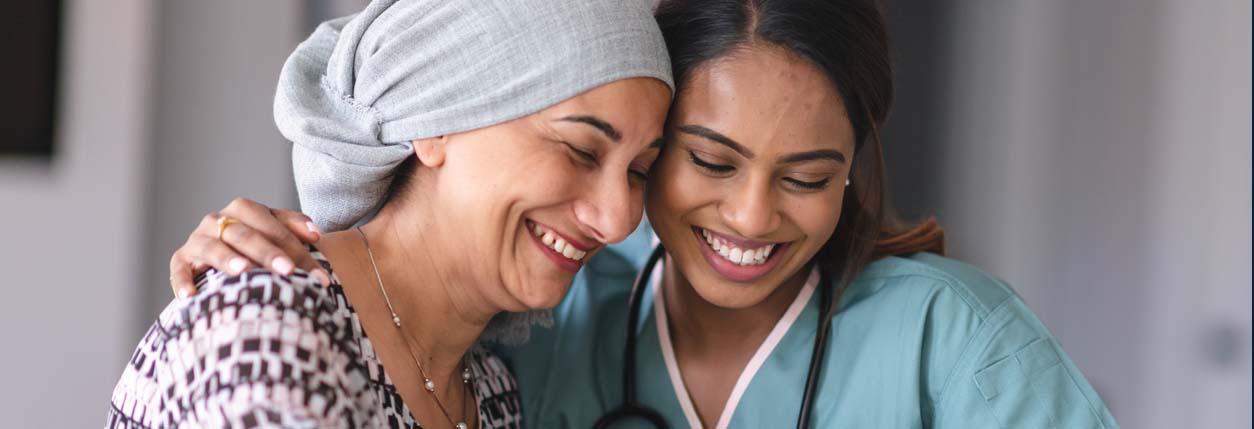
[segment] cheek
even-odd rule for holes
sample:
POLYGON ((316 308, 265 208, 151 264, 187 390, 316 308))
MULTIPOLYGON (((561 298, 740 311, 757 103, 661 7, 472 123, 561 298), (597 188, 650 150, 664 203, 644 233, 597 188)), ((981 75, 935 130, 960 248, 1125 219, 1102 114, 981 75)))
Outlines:
POLYGON ((481 192, 497 204, 509 206, 519 203, 526 208, 543 205, 560 198, 581 181, 580 172, 572 166, 566 155, 540 144, 511 142, 497 147, 484 157, 468 159, 473 166, 467 167, 472 173, 460 175, 458 182, 453 184, 452 192, 481 192))
POLYGON ((834 232, 842 210, 841 195, 837 195, 820 198, 808 198, 804 201, 789 205, 795 209, 790 210, 792 217, 807 236, 812 239, 814 245, 820 246, 828 241, 834 232))
POLYGON ((525 164, 511 180, 511 186, 520 187, 540 201, 552 201, 559 200, 567 196, 582 183, 586 183, 585 170, 578 166, 574 165, 567 155, 546 151, 542 153, 530 154, 525 164))
POLYGON ((656 165, 647 196, 650 219, 668 220, 676 218, 685 212, 699 206, 716 193, 708 179, 687 165, 687 160, 680 156, 669 154, 656 165))

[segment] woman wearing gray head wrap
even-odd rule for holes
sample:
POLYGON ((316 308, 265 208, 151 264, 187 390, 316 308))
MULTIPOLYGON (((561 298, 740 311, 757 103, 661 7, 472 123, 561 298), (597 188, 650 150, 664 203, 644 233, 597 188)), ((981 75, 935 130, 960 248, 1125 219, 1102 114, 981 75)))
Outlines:
MULTIPOLYGON (((202 278, 198 296, 172 303, 144 339, 115 389, 108 427, 228 426, 373 427, 519 427, 519 401, 513 376, 497 358, 475 343, 497 314, 555 307, 589 254, 626 237, 640 221, 645 173, 660 149, 661 132, 671 93, 670 68, 662 39, 647 3, 621 0, 567 0, 384 1, 373 1, 361 14, 324 23, 292 55, 282 70, 275 103, 276 124, 293 145, 294 165, 302 206, 321 227, 337 231, 322 237, 312 256, 323 266, 316 272, 297 271, 286 257, 255 255, 284 275, 248 270, 247 260, 223 246, 199 262, 231 268, 202 278)), ((261 239, 249 220, 214 216, 201 225, 215 241, 261 239)))

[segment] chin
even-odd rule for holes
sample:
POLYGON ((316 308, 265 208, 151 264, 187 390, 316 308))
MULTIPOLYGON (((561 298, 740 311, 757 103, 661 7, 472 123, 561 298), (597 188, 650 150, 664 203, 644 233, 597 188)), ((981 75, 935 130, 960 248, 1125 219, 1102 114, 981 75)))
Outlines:
POLYGON ((522 308, 510 311, 543 310, 551 309, 557 306, 561 302, 569 288, 572 279, 568 278, 561 282, 553 281, 547 281, 526 285, 519 290, 513 293, 515 299, 521 304, 522 308))
POLYGON ((691 282, 693 288, 700 297, 707 302, 718 307, 728 309, 739 309, 750 308, 763 302, 775 289, 771 283, 762 282, 755 284, 741 284, 733 283, 723 279, 712 279, 707 281, 691 282))

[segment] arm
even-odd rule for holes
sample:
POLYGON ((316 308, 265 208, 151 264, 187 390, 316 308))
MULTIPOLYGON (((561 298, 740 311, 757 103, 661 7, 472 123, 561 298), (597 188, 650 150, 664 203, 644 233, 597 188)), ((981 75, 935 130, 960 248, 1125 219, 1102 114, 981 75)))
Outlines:
POLYGON ((234 275, 255 267, 265 267, 278 274, 287 275, 297 268, 304 269, 316 277, 324 287, 330 284, 330 276, 313 258, 306 245, 317 242, 321 236, 319 229, 308 217, 298 212, 284 209, 274 209, 244 198, 237 198, 219 212, 206 215, 181 247, 175 251, 170 260, 170 283, 175 295, 185 299, 197 292, 192 278, 210 268, 234 275), (223 227, 219 238, 219 221, 227 217, 233 222, 223 227))
POLYGON ((968 341, 948 376, 941 394, 933 399, 933 428, 970 428, 974 427, 1003 428, 1118 428, 1115 420, 1087 380, 1041 323, 1017 297, 1010 297, 990 312, 968 341))

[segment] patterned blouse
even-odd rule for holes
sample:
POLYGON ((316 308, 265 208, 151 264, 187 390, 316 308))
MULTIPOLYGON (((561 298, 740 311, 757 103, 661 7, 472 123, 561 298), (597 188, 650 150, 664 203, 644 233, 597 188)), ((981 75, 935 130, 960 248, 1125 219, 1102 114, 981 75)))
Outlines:
MULTIPOLYGON (((199 293, 185 302, 172 302, 160 315, 135 350, 113 392, 106 428, 228 427, 375 428, 420 428, 381 364, 334 272, 332 286, 325 288, 301 271, 286 277, 255 270, 235 277, 212 271, 199 280, 199 293)), ((469 362, 481 429, 521 427, 521 410, 516 381, 502 361, 479 345, 469 351, 469 362)), ((331 267, 322 254, 314 249, 314 255, 330 273, 331 267)))

